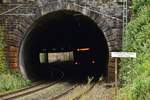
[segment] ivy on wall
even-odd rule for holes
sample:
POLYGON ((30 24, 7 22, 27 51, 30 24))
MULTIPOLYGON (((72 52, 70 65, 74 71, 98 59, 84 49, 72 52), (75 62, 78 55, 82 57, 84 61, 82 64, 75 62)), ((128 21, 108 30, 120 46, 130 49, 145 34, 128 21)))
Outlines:
POLYGON ((7 67, 6 54, 4 50, 5 50, 5 46, 4 33, 2 30, 2 28, 0 28, 0 74, 5 73, 7 68, 5 67, 7 67))
POLYGON ((0 94, 3 93, 4 93, 8 91, 13 91, 28 85, 30 85, 31 81, 23 79, 22 75, 20 73, 9 69, 8 66, 6 57, 5 46, 6 46, 5 44, 5 40, 4 31, 3 33, 2 28, 0 28, 0 94))

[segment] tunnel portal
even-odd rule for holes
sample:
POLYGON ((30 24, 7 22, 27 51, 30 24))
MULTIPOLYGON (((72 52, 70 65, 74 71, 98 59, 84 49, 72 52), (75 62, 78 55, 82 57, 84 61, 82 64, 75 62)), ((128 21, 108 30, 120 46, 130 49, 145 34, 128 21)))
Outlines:
POLYGON ((21 71, 25 77, 31 80, 40 80, 46 78, 48 78, 53 67, 63 71, 67 76, 72 77, 81 77, 106 75, 107 73, 107 68, 109 56, 107 42, 103 33, 101 30, 93 20, 86 16, 81 13, 69 10, 61 10, 53 12, 52 12, 45 15, 36 20, 31 26, 26 33, 23 40, 22 40, 19 53, 19 63, 21 71), (63 53, 69 53, 73 56, 71 61, 57 61, 51 62, 50 60, 52 56, 48 56, 52 54, 63 53), (44 62, 41 61, 40 55, 43 55, 41 54, 45 54, 44 62))

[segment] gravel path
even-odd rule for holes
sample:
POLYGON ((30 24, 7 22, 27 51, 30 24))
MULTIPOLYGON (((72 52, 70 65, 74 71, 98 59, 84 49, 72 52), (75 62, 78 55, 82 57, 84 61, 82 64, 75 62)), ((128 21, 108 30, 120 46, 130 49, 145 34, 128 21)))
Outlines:
POLYGON ((104 85, 104 83, 100 84, 98 84, 100 83, 96 84, 92 90, 88 93, 81 97, 80 100, 114 100, 114 94, 115 96, 114 88, 106 88, 104 85))

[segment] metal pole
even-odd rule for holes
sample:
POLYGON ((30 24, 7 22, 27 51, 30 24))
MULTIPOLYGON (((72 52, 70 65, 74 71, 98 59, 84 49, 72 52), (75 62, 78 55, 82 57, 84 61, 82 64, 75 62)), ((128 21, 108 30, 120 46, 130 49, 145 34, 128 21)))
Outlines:
POLYGON ((117 62, 118 58, 115 58, 115 94, 117 97, 118 93, 118 60, 117 62))
POLYGON ((127 42, 127 39, 125 34, 126 28, 128 21, 128 0, 124 0, 123 3, 123 36, 122 34, 123 38, 122 41, 123 39, 122 44, 124 46, 126 46, 127 42))

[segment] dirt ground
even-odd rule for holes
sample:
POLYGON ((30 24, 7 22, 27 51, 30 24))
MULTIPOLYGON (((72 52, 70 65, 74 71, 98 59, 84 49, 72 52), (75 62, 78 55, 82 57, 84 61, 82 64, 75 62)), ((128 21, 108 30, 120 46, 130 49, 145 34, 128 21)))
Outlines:
POLYGON ((82 100, 115 100, 115 93, 114 88, 109 88, 107 87, 103 84, 96 84, 92 90, 88 93, 84 95, 79 99, 82 100))
POLYGON ((68 94, 58 99, 61 100, 115 100, 115 93, 114 89, 115 90, 114 88, 110 88, 106 87, 107 86, 103 83, 97 83, 90 91, 86 92, 84 91, 87 91, 91 86, 91 84, 83 85, 81 85, 72 91, 68 94), (79 96, 79 98, 75 98, 77 97, 79 96))

